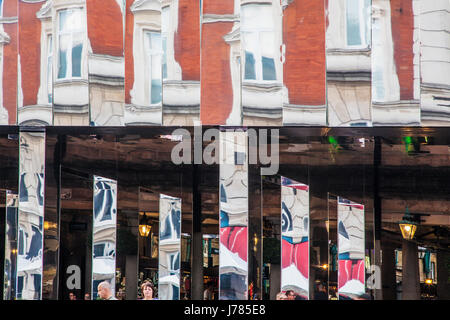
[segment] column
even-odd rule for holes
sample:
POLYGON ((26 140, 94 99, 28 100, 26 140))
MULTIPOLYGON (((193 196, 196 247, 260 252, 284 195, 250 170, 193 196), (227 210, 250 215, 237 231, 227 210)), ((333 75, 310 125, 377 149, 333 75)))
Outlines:
POLYGON ((418 251, 417 244, 411 241, 403 240, 402 243, 402 294, 402 300, 419 300, 420 298, 419 266, 418 251))

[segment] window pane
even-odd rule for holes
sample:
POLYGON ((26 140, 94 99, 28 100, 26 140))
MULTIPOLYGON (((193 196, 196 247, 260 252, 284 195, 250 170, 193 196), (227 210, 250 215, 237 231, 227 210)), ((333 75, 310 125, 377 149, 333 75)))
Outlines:
POLYGON ((347 0, 347 45, 361 45, 360 22, 359 16, 360 4, 360 0, 347 0))
POLYGON ((4 0, 0 0, 0 18, 2 15, 2 1, 4 0))
POLYGON ((59 57, 58 70, 58 79, 65 78, 66 78, 67 70, 67 53, 69 38, 68 36, 61 36, 60 39, 59 57))
POLYGON ((161 35, 158 33, 150 33, 150 47, 152 51, 162 51, 161 35))
POLYGON ((160 103, 162 99, 162 91, 161 80, 159 79, 152 79, 151 84, 151 103, 153 104, 160 103))
POLYGON ((59 28, 60 32, 66 32, 81 31, 85 28, 83 28, 83 23, 82 10, 80 9, 66 9, 68 10, 64 10, 60 11, 60 13, 59 28))
POLYGON ((78 45, 72 48, 72 77, 81 77, 81 59, 82 49, 82 45, 78 45))
POLYGON ((245 74, 244 79, 249 80, 256 80, 255 67, 255 62, 254 55, 251 53, 247 51, 245 51, 245 74))
POLYGON ((241 7, 241 28, 245 30, 250 29, 274 29, 274 24, 271 5, 252 4, 250 5, 245 5, 241 7))
POLYGON ((163 64, 162 69, 163 75, 163 79, 167 79, 167 38, 165 37, 164 36, 162 40, 163 48, 163 64))
POLYGON ((263 80, 276 80, 276 75, 274 59, 272 58, 262 57, 263 75, 263 80))
POLYGON ((365 43, 363 44, 370 45, 371 43, 371 0, 365 0, 364 5, 364 9, 365 29, 365 43))

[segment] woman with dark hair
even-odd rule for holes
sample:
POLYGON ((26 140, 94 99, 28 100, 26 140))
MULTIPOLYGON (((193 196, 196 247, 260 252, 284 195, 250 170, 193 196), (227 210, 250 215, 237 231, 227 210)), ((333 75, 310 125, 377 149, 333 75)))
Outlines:
POLYGON ((141 286, 142 296, 143 294, 143 299, 141 300, 156 300, 155 293, 155 288, 152 282, 148 281, 145 281, 141 286))

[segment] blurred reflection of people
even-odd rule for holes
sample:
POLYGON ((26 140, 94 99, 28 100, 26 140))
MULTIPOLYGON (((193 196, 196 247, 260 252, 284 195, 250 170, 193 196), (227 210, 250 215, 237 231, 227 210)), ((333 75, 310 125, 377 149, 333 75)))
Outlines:
POLYGON ((76 295, 72 292, 70 292, 69 295, 69 300, 77 300, 77 299, 76 295))
POLYGON ((278 294, 277 292, 276 299, 277 300, 288 300, 288 299, 285 293, 283 292, 279 292, 278 294))
POLYGON ((90 294, 88 293, 87 292, 84 296, 84 300, 92 300, 90 298, 90 294))
POLYGON ((153 283, 149 281, 145 281, 141 286, 141 291, 143 296, 142 300, 156 300, 155 296, 154 298, 155 293, 155 289, 153 283))
POLYGON ((314 295, 314 300, 328 300, 328 296, 325 289, 324 285, 322 283, 318 283, 316 291, 314 295))
POLYGON ((98 294, 101 300, 118 300, 113 296, 110 283, 106 281, 102 281, 98 286, 98 294))
POLYGON ((203 299, 206 300, 213 300, 213 282, 211 281, 210 280, 207 284, 207 288, 204 290, 203 299))
POLYGON ((296 296, 293 290, 287 290, 286 292, 287 300, 295 300, 295 296, 296 296))

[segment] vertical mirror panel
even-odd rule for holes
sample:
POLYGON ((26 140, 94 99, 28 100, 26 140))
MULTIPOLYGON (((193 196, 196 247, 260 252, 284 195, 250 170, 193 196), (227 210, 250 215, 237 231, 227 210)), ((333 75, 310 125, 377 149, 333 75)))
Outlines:
POLYGON ((51 55, 52 37, 47 32, 45 22, 40 19, 38 13, 43 5, 44 1, 34 2, 30 2, 18 0, 19 39, 18 90, 18 125, 52 125, 53 121, 51 93, 52 86, 48 86, 49 82, 49 74, 53 70, 49 64, 52 60, 51 55))
POLYGON ((262 300, 275 300, 277 295, 281 290, 281 229, 280 208, 281 198, 280 181, 273 181, 271 177, 261 176, 262 181, 261 186, 262 190, 261 195, 262 198, 263 232, 262 244, 263 258, 262 300))
POLYGON ((123 1, 109 0, 98 1, 94 0, 86 0, 87 16, 87 35, 90 46, 88 55, 90 114, 90 124, 93 126, 120 126, 124 125, 124 84, 125 70, 123 32, 123 1))
POLYGON ((162 47, 163 55, 162 59, 163 103, 163 124, 167 126, 178 125, 185 125, 192 126, 196 120, 199 121, 200 109, 200 5, 201 1, 183 0, 170 0, 168 1, 163 1, 161 17, 161 23, 162 47))
POLYGON ((328 126, 370 126, 372 122, 370 109, 371 99, 371 0, 335 0, 326 2, 326 20, 327 24, 326 35, 327 84, 328 126))
POLYGON ((117 210, 117 182, 113 180, 98 176, 94 176, 93 220, 92 243, 92 299, 109 299, 108 290, 102 290, 99 292, 99 284, 106 281, 110 287, 110 295, 115 298, 115 279, 116 257, 116 232, 117 210))
POLYGON ((3 292, 3 300, 12 300, 15 298, 16 284, 17 249, 18 227, 18 195, 7 189, 5 196, 6 196, 6 202, 5 239, 4 261, 3 292))
POLYGON ((282 267, 281 274, 281 291, 293 290, 297 296, 305 300, 309 300, 309 268, 310 264, 309 255, 309 230, 310 225, 309 210, 309 186, 295 181, 285 177, 281 177, 281 228, 282 226, 281 263, 282 267))
POLYGON ((327 200, 328 219, 326 222, 326 226, 328 234, 328 289, 327 291, 328 295, 327 299, 334 300, 338 300, 338 244, 337 225, 338 201, 337 196, 332 194, 328 193, 327 200))
POLYGON ((117 206, 118 210, 117 223, 117 230, 116 279, 116 295, 118 299, 125 300, 137 300, 138 260, 139 232, 139 189, 135 186, 128 186, 118 183, 118 199, 117 206))
POLYGON ((359 204, 338 196, 338 205, 337 209, 338 217, 338 224, 337 228, 338 234, 338 292, 340 300, 356 299, 365 293, 365 238, 364 209, 364 205, 359 204))
POLYGON ((160 300, 180 300, 180 278, 181 256, 181 199, 160 194, 160 215, 159 238, 159 277, 158 288, 160 300))
POLYGON ((326 69, 325 36, 326 29, 325 18, 325 0, 311 1, 299 0, 282 1, 283 13, 283 43, 282 50, 284 66, 283 73, 284 92, 283 109, 283 125, 326 125, 326 69))
POLYGON ((39 132, 20 132, 19 179, 19 202, 18 225, 17 279, 16 292, 16 299, 33 300, 40 300, 42 291, 43 240, 44 224, 44 199, 45 145, 45 133, 39 132))
POLYGON ((69 5, 66 1, 57 0, 59 1, 47 2, 43 10, 51 10, 52 31, 53 31, 51 40, 47 38, 53 47, 53 54, 51 59, 53 62, 53 97, 54 125, 61 126, 72 126, 89 125, 89 95, 88 72, 88 46, 86 15, 86 0, 80 0, 75 1, 69 5))
POLYGON ((200 116, 202 124, 211 125, 233 125, 238 126, 242 124, 241 96, 241 43, 239 18, 240 14, 240 0, 234 0, 224 1, 218 0, 202 0, 201 51, 201 109, 200 116))
POLYGON ((18 81, 17 77, 18 73, 18 0, 4 0, 0 2, 0 125, 17 125, 17 85, 18 81))
POLYGON ((140 186, 139 191, 139 250, 138 273, 138 297, 144 299, 153 299, 158 296, 158 292, 152 292, 145 295, 144 294, 142 285, 146 282, 151 282, 155 291, 158 286, 158 276, 159 238, 159 212, 160 208, 159 204, 160 200, 160 195, 140 186))
POLYGON ((450 57, 449 53, 450 47, 450 39, 449 35, 450 29, 450 2, 445 0, 425 1, 414 0, 415 19, 419 19, 418 27, 420 28, 420 78, 417 74, 417 79, 421 79, 420 88, 421 114, 422 125, 427 126, 450 126, 450 57))
POLYGON ((236 132, 230 131, 220 133, 220 209, 220 214, 219 218, 220 228, 219 241, 220 239, 219 266, 219 299, 224 300, 247 300, 248 268, 248 165, 247 142, 248 137, 246 132, 236 132))
POLYGON ((281 53, 282 39, 282 10, 280 1, 241 1, 240 16, 242 79, 242 97, 243 125, 282 125, 283 85, 283 69, 281 53))
MULTIPOLYGON (((93 208, 93 187, 92 178, 87 174, 62 166, 60 182, 59 239, 57 267, 58 267, 58 276, 55 278, 59 280, 58 293, 58 300, 67 300, 72 299, 81 300, 85 299, 90 300, 91 294, 91 284, 92 246, 91 242, 92 238, 93 208)), ((48 223, 50 228, 46 230, 46 237, 51 234, 51 223, 48 218, 48 210, 46 210, 46 225, 48 223)), ((49 190, 48 185, 46 185, 46 193, 48 196, 49 190)))
POLYGON ((124 120, 126 125, 143 125, 147 124, 162 125, 162 96, 163 58, 164 54, 163 49, 163 43, 161 29, 161 1, 155 1, 146 0, 142 1, 126 1, 125 56, 125 116, 124 120))
POLYGON ((374 125, 420 125, 419 81, 418 76, 419 72, 418 27, 417 19, 418 9, 418 1, 404 0, 387 1, 383 0, 372 0, 373 11, 372 18, 373 41, 372 58, 372 112, 374 125))

